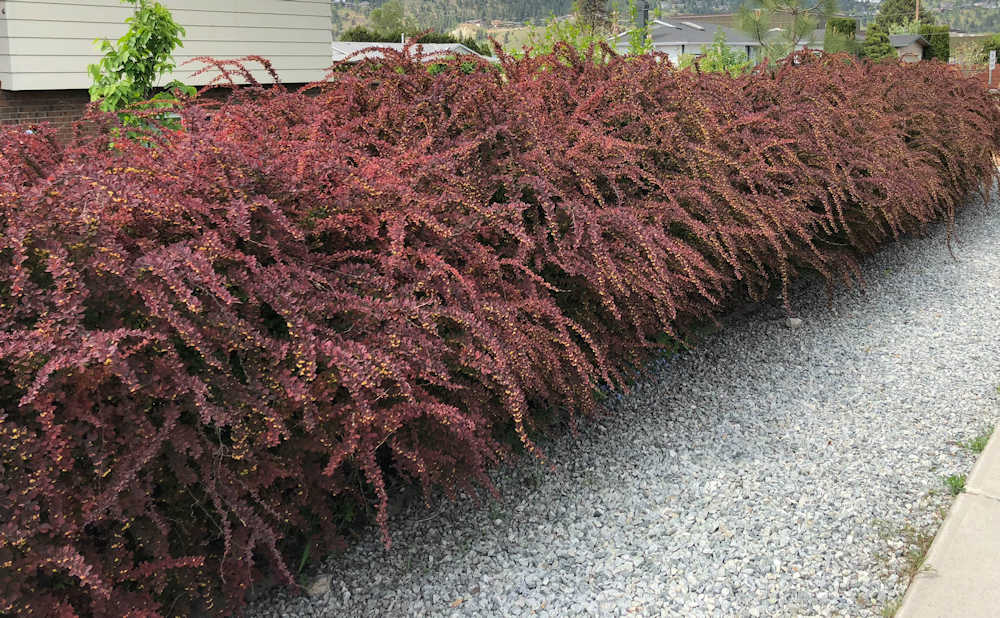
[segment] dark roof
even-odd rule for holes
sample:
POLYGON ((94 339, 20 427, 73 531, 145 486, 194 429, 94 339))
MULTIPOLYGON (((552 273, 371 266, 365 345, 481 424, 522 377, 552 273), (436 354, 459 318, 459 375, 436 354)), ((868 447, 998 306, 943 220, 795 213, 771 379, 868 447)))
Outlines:
POLYGON ((895 48, 904 47, 916 42, 922 47, 929 47, 929 43, 923 36, 916 34, 898 34, 889 36, 890 44, 895 48))
MULTIPOLYGON (((922 47, 929 47, 929 43, 923 36, 916 34, 895 34, 889 36, 890 45, 894 48, 900 48, 905 47, 915 42, 919 44, 922 47)), ((856 40, 860 42, 866 40, 866 34, 858 34, 856 40)))
MULTIPOLYGON (((662 20, 656 19, 650 22, 650 34, 654 47, 681 45, 708 45, 713 42, 716 32, 721 30, 725 35, 727 44, 733 46, 759 46, 760 44, 744 32, 731 28, 709 23, 699 23, 688 21, 677 21, 667 18, 662 20)), ((628 31, 617 36, 614 41, 617 48, 627 47, 629 42, 628 31)))

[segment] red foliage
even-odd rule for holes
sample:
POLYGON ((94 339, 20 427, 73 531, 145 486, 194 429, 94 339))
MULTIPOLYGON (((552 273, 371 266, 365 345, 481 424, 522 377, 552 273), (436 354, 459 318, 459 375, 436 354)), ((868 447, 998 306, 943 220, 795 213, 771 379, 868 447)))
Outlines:
POLYGON ((980 86, 939 63, 859 65, 843 57, 799 58, 779 69, 736 79, 675 71, 661 58, 616 59, 600 67, 563 48, 556 57, 503 61, 503 72, 484 67, 467 75, 456 63, 434 75, 405 53, 300 92, 248 88, 224 103, 188 104, 180 111, 183 131, 165 129, 142 140, 113 140, 104 133, 59 146, 50 134, 3 130, 0 140, 0 613, 51 615, 232 611, 264 569, 291 583, 289 552, 307 536, 330 548, 348 503, 374 504, 385 535, 386 465, 430 489, 489 485, 485 470, 508 452, 502 433, 512 427, 529 451, 537 411, 553 408, 568 416, 593 409, 595 386, 619 384, 660 332, 675 333, 722 310, 742 290, 759 297, 805 269, 848 280, 857 256, 937 218, 950 219, 968 191, 992 183, 1000 137, 1000 109, 980 86))

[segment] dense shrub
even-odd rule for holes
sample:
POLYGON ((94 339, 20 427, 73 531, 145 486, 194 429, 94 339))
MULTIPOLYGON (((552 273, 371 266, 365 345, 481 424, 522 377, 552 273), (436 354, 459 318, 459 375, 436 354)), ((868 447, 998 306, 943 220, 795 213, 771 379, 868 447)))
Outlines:
POLYGON ((998 55, 1000 55, 1000 34, 995 34, 982 41, 980 45, 977 45, 975 57, 976 61, 984 64, 988 62, 990 51, 997 51, 998 55))
POLYGON ((860 56, 861 44, 856 38, 858 23, 857 19, 845 17, 830 17, 826 22, 823 49, 830 53, 844 52, 860 56))
POLYGON ((858 22, 856 18, 850 17, 830 17, 827 21, 825 27, 826 34, 835 33, 851 39, 856 37, 858 22))
POLYGON ((936 59, 944 62, 948 62, 951 56, 950 35, 950 26, 946 25, 939 25, 921 24, 919 28, 919 33, 928 41, 929 45, 926 51, 926 59, 936 59))
POLYGON ((735 78, 675 71, 663 57, 645 56, 598 65, 561 46, 560 57, 502 58, 504 70, 430 72, 404 53, 302 92, 248 88, 224 103, 187 105, 179 111, 184 131, 151 131, 147 140, 115 140, 100 130, 60 146, 49 131, 3 130, 0 140, 0 613, 43 615, 220 612, 237 607, 254 581, 269 574, 287 582, 306 541, 318 552, 331 547, 351 510, 373 504, 386 535, 386 471, 449 491, 489 484, 484 470, 510 452, 509 432, 531 453, 540 411, 566 419, 595 408, 596 386, 621 384, 661 333, 681 333, 744 293, 760 298, 804 270, 850 281, 857 256, 937 218, 950 219, 968 191, 992 181, 1000 138, 1000 111, 980 86, 942 64, 859 64, 844 56, 800 56, 773 71, 735 78))

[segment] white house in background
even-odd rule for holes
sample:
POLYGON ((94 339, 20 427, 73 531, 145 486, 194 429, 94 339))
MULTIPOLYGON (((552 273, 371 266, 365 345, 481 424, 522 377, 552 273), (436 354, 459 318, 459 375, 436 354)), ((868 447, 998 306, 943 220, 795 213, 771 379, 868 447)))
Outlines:
MULTIPOLYGON (((682 54, 699 55, 703 47, 711 45, 718 30, 725 34, 727 45, 734 50, 742 52, 752 59, 760 57, 761 44, 742 31, 712 23, 698 23, 690 21, 672 21, 668 19, 654 19, 649 24, 649 32, 654 50, 668 55, 672 63, 677 64, 682 54)), ((619 53, 628 53, 629 41, 630 30, 619 35, 613 39, 614 46, 619 53)))
MULTIPOLYGON (((746 32, 716 23, 706 22, 696 22, 667 18, 653 20, 648 27, 654 50, 668 54, 672 63, 677 64, 681 55, 688 54, 696 56, 702 54, 702 49, 712 44, 717 32, 722 31, 725 36, 727 46, 736 51, 746 54, 749 59, 756 61, 762 57, 763 47, 760 43, 746 32)), ((796 45, 798 51, 806 48, 823 49, 824 29, 813 31, 810 38, 796 45)), ((629 50, 629 31, 616 36, 613 40, 616 49, 620 54, 629 50)), ((777 36, 783 28, 775 27, 770 30, 770 35, 777 36)))
MULTIPOLYGON (((87 90, 92 82, 86 67, 102 57, 94 39, 116 40, 127 30, 124 20, 133 13, 133 8, 116 0, 0 0, 0 124, 21 124, 45 120, 63 127, 79 115, 89 99, 87 90)), ((229 59, 255 54, 270 60, 284 83, 299 84, 321 79, 332 62, 330 56, 332 6, 330 0, 159 0, 186 31, 182 46, 174 54, 178 67, 163 83, 175 78, 191 85, 203 85, 211 79, 211 75, 192 76, 199 67, 194 65, 180 66, 187 60, 201 56, 229 59)), ((254 69, 254 77, 263 83, 271 82, 266 72, 254 69)))
MULTIPOLYGON (((928 41, 922 36, 918 34, 895 34, 889 36, 890 45, 896 50, 898 58, 905 63, 913 63, 920 62, 923 58, 926 50, 930 45, 928 41)), ((866 41, 866 33, 859 33, 856 38, 860 42, 866 41)))
MULTIPOLYGON (((334 41, 331 45, 333 62, 339 62, 349 58, 351 62, 382 57, 382 52, 375 48, 386 48, 400 52, 404 49, 404 43, 368 42, 356 42, 334 41)), ((434 43, 411 43, 411 54, 421 54, 426 61, 432 61, 439 58, 454 55, 472 55, 492 61, 496 59, 481 55, 464 45, 457 43, 434 43)))

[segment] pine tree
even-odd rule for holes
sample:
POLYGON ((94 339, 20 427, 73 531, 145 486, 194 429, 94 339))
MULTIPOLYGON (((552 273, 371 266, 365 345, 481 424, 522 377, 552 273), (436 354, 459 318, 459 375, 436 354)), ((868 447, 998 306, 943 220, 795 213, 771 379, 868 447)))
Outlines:
POLYGON ((864 43, 862 47, 862 56, 874 61, 879 61, 896 57, 896 50, 891 46, 888 35, 885 29, 876 22, 871 24, 868 29, 864 43))
POLYGON ((835 0, 819 0, 814 3, 808 3, 804 0, 746 0, 737 13, 737 20, 740 28, 761 44, 765 56, 773 60, 782 58, 795 51, 800 44, 813 44, 812 35, 819 24, 832 14, 836 6, 835 0))

